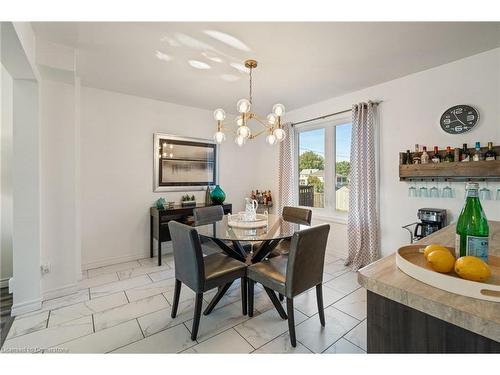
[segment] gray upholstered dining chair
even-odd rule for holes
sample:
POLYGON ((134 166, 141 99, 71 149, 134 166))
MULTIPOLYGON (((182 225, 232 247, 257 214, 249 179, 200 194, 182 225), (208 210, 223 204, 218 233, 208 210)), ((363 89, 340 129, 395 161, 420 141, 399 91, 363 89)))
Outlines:
MULTIPOLYGON (((172 318, 176 317, 179 302, 181 287, 184 284, 196 293, 194 316, 191 335, 191 340, 196 340, 200 321, 203 298, 203 293, 217 287, 229 287, 234 280, 241 278, 242 307, 242 311, 245 316, 247 312, 246 264, 232 258, 223 254, 216 253, 203 257, 199 235, 195 228, 173 221, 169 221, 169 228, 173 247, 175 270, 175 286, 173 303, 171 313, 172 318)), ((208 315, 218 301, 213 302, 205 309, 204 314, 208 315)))
MULTIPOLYGON (((195 226, 210 224, 223 219, 224 213, 223 208, 220 204, 215 206, 211 206, 198 208, 193 209, 194 223, 195 226)), ((208 255, 221 252, 221 250, 214 242, 207 238, 201 237, 202 250, 204 254, 208 255)))
MULTIPOLYGON (((312 210, 303 208, 286 206, 283 208, 282 215, 283 219, 287 221, 299 224, 310 225, 312 218, 312 210)), ((283 239, 276 247, 271 253, 271 256, 285 255, 289 254, 291 239, 283 239)))
POLYGON ((316 288, 319 320, 323 327, 325 323, 322 290, 323 269, 327 240, 330 228, 329 224, 324 224, 315 227, 309 228, 296 232, 291 239, 290 251, 288 256, 278 256, 249 266, 247 270, 248 288, 248 310, 249 316, 253 316, 253 293, 254 283, 258 282, 266 288, 284 295, 287 300, 287 312, 290 337, 292 347, 296 346, 293 298, 302 293, 314 287, 316 288))

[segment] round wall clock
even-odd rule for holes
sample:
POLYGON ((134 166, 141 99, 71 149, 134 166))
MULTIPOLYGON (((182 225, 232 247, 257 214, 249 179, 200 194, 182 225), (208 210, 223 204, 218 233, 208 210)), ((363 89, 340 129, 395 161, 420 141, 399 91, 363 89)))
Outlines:
POLYGON ((440 121, 440 125, 442 129, 446 132, 450 134, 459 134, 467 132, 471 130, 477 123, 479 119, 479 113, 474 107, 467 105, 456 105, 446 110, 442 115, 440 121))

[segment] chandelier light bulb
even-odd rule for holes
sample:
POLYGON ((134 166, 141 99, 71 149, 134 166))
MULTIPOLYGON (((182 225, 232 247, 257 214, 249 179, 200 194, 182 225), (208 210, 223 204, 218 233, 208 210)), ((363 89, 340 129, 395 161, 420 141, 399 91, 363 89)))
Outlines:
POLYGON ((245 138, 249 138, 249 137, 251 133, 249 127, 245 125, 241 126, 239 126, 237 130, 237 135, 242 137, 245 138))
POLYGON ((236 124, 239 126, 243 125, 243 117, 240 115, 236 117, 236 124))
POLYGON ((276 142, 276 138, 273 134, 269 134, 266 138, 266 142, 270 145, 274 145, 276 142))
POLYGON ((275 130, 274 128, 273 134, 276 138, 278 142, 280 142, 284 140, 286 136, 285 131, 281 128, 276 128, 275 130))
POLYGON ((245 138, 241 136, 237 136, 235 139, 235 143, 239 146, 242 147, 245 142, 245 138))
POLYGON ((272 113, 267 116, 267 120, 269 125, 274 125, 276 121, 276 116, 272 113))
POLYGON ((219 144, 225 141, 226 137, 224 133, 220 131, 219 131, 215 133, 213 138, 216 143, 219 144))
POLYGON ((237 103, 237 109, 239 113, 246 113, 250 111, 251 105, 248 99, 240 99, 237 103))
POLYGON ((214 111, 214 117, 216 121, 223 121, 225 119, 226 115, 224 110, 220 108, 219 108, 214 111))
POLYGON ((285 108, 283 104, 275 104, 273 107, 273 111, 274 115, 279 116, 283 116, 285 112, 285 108))

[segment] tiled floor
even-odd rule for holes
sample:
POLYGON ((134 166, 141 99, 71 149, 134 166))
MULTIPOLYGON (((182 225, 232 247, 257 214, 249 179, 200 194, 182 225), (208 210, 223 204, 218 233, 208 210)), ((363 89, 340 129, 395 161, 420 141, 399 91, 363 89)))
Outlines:
MULTIPOLYGON (((256 286, 255 295, 255 313, 252 319, 242 315, 239 283, 235 283, 209 316, 202 316, 197 342, 189 340, 194 306, 194 293, 185 286, 182 290, 177 318, 171 319, 170 314, 174 285, 173 259, 171 255, 164 256, 164 265, 158 268, 156 259, 143 259, 85 271, 84 278, 80 283, 81 290, 74 294, 44 302, 40 311, 16 317, 3 348, 4 352, 18 351, 88 353, 311 353, 366 353, 366 291, 358 285, 356 274, 343 266, 343 261, 327 253, 324 277, 324 296, 326 327, 321 327, 318 316, 314 289, 296 298, 294 302, 297 338, 297 348, 290 347, 287 322, 280 318, 262 287, 256 286)), ((215 294, 215 290, 205 293, 204 299, 206 305, 215 294)))

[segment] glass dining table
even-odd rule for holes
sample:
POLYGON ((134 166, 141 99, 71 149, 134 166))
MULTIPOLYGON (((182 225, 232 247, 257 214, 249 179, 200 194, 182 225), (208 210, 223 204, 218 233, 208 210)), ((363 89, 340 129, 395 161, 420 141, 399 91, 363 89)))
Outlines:
MULTIPOLYGON (((231 257, 249 265, 260 262, 268 257, 280 241, 291 238, 296 231, 310 227, 307 222, 302 222, 292 218, 286 218, 279 215, 269 214, 267 217, 267 225, 256 228, 245 228, 235 227, 230 224, 230 215, 226 215, 219 221, 205 225, 195 226, 200 237, 207 238, 213 241, 226 254, 231 257), (251 246, 245 246, 249 241, 251 246)), ((270 289, 264 288, 269 297, 282 318, 286 320, 286 314, 274 292, 270 289)), ((230 283, 218 289, 217 293, 210 303, 206 311, 211 311, 227 291, 231 285, 230 283)), ((246 284, 241 286, 246 289, 246 284)))

